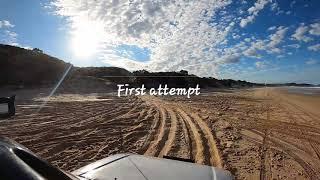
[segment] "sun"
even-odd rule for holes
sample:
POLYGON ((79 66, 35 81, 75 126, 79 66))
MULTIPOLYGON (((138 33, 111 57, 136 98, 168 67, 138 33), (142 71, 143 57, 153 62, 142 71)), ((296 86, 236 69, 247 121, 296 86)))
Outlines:
POLYGON ((87 58, 97 53, 102 42, 103 36, 103 28, 102 28, 91 22, 86 22, 76 28, 72 33, 71 48, 74 55, 79 58, 87 58))
POLYGON ((88 29, 81 29, 76 31, 72 39, 72 44, 71 44, 74 55, 78 57, 83 58, 89 57, 93 55, 97 52, 99 45, 100 41, 96 34, 91 30, 87 28, 88 29))

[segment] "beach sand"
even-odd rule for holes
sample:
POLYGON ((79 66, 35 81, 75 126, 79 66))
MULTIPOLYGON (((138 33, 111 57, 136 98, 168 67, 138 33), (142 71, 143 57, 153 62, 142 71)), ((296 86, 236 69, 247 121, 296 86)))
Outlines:
POLYGON ((320 175, 320 115, 318 110, 320 103, 319 95, 307 95, 291 93, 282 88, 256 88, 258 89, 227 90, 219 91, 215 90, 203 92, 198 96, 193 96, 189 99, 181 96, 159 97, 150 96, 136 97, 118 97, 114 94, 62 94, 46 99, 38 95, 21 98, 18 92, 17 111, 16 116, 10 119, 0 120, 0 135, 9 137, 24 145, 43 158, 64 170, 71 171, 90 163, 113 154, 122 153, 135 153, 160 157, 166 155, 194 159, 196 163, 210 165, 226 169, 232 172, 237 179, 317 179, 320 175), (49 100, 38 113, 39 104, 43 104, 43 100, 49 100))

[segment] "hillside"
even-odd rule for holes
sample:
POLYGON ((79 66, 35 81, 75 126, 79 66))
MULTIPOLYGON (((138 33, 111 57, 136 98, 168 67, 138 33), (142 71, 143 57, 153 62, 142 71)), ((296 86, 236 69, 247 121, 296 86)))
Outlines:
POLYGON ((45 54, 41 52, 34 50, 29 50, 18 47, 6 45, 0 45, 0 86, 9 85, 29 86, 33 86, 40 85, 48 83, 50 84, 56 82, 66 69, 69 65, 63 61, 45 54))
POLYGON ((191 74, 188 74, 188 72, 184 70, 182 70, 178 72, 149 72, 145 70, 141 70, 143 71, 137 71, 133 72, 134 80, 135 84, 139 86, 144 83, 147 88, 158 86, 160 84, 168 84, 169 87, 194 87, 198 84, 199 84, 201 88, 222 88, 227 87, 225 88, 236 87, 249 87, 262 85, 260 84, 252 83, 238 80, 238 81, 230 79, 225 79, 221 80, 210 77, 199 77, 195 75, 191 74))
POLYGON ((84 88, 87 86, 91 88, 98 86, 98 84, 123 83, 128 83, 134 86, 144 84, 148 87, 156 86, 159 84, 167 84, 172 87, 182 87, 193 86, 199 83, 201 87, 232 87, 253 86, 254 84, 243 81, 225 80, 219 80, 212 78, 201 78, 194 75, 189 75, 187 71, 173 72, 149 72, 144 70, 140 71, 136 71, 132 73, 122 68, 112 67, 73 67, 72 65, 54 57, 48 55, 37 49, 31 50, 8 45, 0 45, 0 86, 4 86, 33 87, 51 85, 57 83, 69 66, 71 65, 72 67, 61 87, 70 89, 79 88, 84 88))
MULTIPOLYGON (((64 87, 94 85, 101 83, 106 83, 103 79, 104 76, 130 76, 131 73, 125 69, 113 67, 104 67, 98 68, 94 67, 82 68, 76 67, 59 59, 48 55, 37 49, 31 50, 13 46, 0 44, 0 86, 25 87, 52 86, 52 84, 56 84, 60 79, 69 66, 72 66, 63 84, 64 87)), ((117 81, 118 79, 109 78, 109 80, 117 81)))
MULTIPOLYGON (((158 86, 160 84, 168 84, 169 87, 187 87, 199 84, 201 88, 228 88, 232 87, 234 88, 245 87, 262 86, 262 84, 248 82, 239 80, 225 79, 221 80, 210 77, 200 77, 190 74, 186 71, 182 70, 178 72, 149 72, 145 70, 130 72, 125 69, 116 67, 76 67, 59 59, 46 54, 38 49, 31 50, 13 46, 0 44, 0 86, 27 87, 50 86, 57 83, 66 71, 71 65, 72 67, 62 84, 61 88, 68 89, 75 89, 84 88, 94 89, 99 87, 104 88, 106 84, 109 87, 116 87, 115 84, 122 84, 127 83, 133 86, 139 86, 144 83, 147 88, 158 86)), ((304 84, 289 83, 285 84, 268 84, 268 86, 294 85, 295 86, 310 86, 310 84, 304 84)))

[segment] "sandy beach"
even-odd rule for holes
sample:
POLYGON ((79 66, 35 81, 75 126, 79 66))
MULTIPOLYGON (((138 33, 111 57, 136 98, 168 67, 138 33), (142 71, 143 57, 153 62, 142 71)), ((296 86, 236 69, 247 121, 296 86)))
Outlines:
POLYGON ((24 145, 43 158, 64 170, 71 171, 112 154, 123 153, 135 153, 161 157, 166 155, 192 159, 197 163, 219 167, 231 171, 237 179, 317 179, 320 175, 320 113, 318 109, 320 105, 320 98, 319 94, 292 93, 283 88, 259 88, 236 90, 229 89, 222 91, 215 90, 203 92, 198 96, 193 96, 189 99, 180 96, 160 97, 151 96, 127 97, 117 97, 115 93, 76 94, 60 94, 47 99, 39 95, 24 97, 18 97, 26 95, 22 92, 18 92, 17 113, 15 117, 0 121, 0 135, 9 137, 24 145), (39 112, 39 104, 44 106, 39 112), (44 105, 44 100, 49 100, 44 105))

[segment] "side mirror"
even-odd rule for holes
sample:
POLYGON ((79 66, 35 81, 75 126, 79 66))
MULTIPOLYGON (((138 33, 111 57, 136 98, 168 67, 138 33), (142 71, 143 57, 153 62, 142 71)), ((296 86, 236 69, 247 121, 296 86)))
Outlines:
POLYGON ((0 97, 0 118, 7 118, 12 116, 15 115, 15 94, 14 96, 8 97, 0 97))

